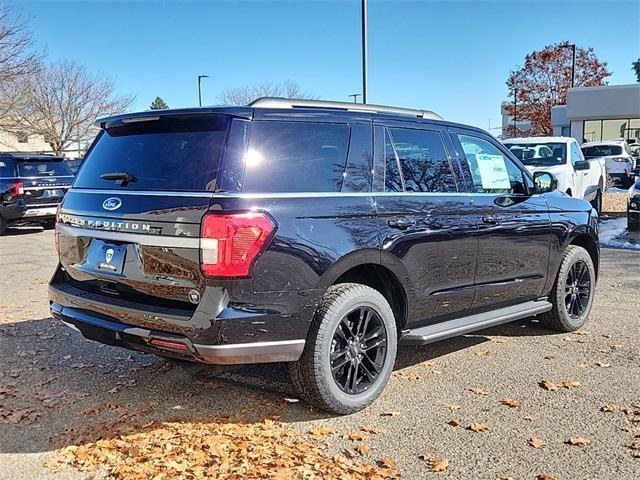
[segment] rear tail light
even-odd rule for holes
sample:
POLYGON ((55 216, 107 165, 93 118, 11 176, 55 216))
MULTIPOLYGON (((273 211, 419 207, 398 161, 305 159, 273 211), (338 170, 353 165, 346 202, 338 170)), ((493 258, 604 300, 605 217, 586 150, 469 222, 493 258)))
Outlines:
POLYGON ((203 218, 200 244, 201 250, 201 269, 206 276, 213 277, 245 277, 250 275, 251 268, 254 262, 267 245, 276 228, 276 224, 266 213, 256 212, 244 212, 231 214, 208 214, 203 218))
POLYGON ((612 160, 616 162, 626 162, 629 160, 625 157, 614 157, 610 160, 612 160))
POLYGON ((24 194, 24 186, 23 182, 19 182, 14 184, 9 187, 9 192, 12 197, 18 198, 23 196, 24 194))

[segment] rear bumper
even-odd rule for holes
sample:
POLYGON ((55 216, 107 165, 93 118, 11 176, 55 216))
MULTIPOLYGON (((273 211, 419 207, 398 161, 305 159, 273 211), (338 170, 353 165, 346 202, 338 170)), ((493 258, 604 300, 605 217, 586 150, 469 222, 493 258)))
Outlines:
POLYGON ((58 205, 54 205, 52 206, 28 207, 23 214, 22 219, 27 220, 46 220, 55 218, 56 213, 58 205))
POLYGON ((51 315, 80 333, 86 338, 107 344, 187 360, 211 364, 224 365, 296 361, 302 353, 305 343, 304 339, 217 345, 207 345, 195 343, 185 336, 128 325, 114 320, 109 320, 81 310, 51 302, 51 315))

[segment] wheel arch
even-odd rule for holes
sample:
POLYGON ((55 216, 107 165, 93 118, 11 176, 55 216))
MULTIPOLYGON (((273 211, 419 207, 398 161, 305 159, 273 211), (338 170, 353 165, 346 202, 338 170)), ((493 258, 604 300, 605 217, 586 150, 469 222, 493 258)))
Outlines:
POLYGON ((596 280, 599 272, 599 265, 600 251, 595 232, 592 232, 588 226, 574 231, 565 245, 564 251, 570 245, 580 246, 588 252, 593 262, 596 273, 596 280))

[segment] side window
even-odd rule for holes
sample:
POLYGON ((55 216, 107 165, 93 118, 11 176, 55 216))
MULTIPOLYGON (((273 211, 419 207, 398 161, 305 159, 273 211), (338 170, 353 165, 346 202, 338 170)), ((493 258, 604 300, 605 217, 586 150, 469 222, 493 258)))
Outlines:
POLYGON ((482 138, 470 135, 458 134, 457 136, 464 152, 470 171, 476 193, 515 194, 525 194, 527 190, 525 184, 526 180, 524 174, 516 164, 502 153, 498 148, 488 141, 482 138))
POLYGON ((257 121, 253 123, 249 145, 245 158, 245 166, 243 184, 243 191, 251 193, 285 192, 340 192, 343 182, 349 137, 349 127, 345 125, 299 122, 257 121))
POLYGON ((431 130, 419 130, 396 128, 390 130, 396 152, 399 160, 405 191, 412 192, 453 192, 457 191, 456 185, 446 152, 439 132, 431 130))
POLYGON ((583 160, 580 149, 579 148, 577 144, 578 143, 573 142, 572 144, 571 142, 571 150, 570 148, 571 154, 571 160, 572 164, 574 164, 579 161, 583 160))
POLYGON ((15 175, 14 169, 10 159, 8 162, 4 160, 0 160, 0 177, 14 177, 15 175))
POLYGON ((349 151, 342 189, 343 192, 371 192, 371 187, 373 163, 372 144, 372 130, 371 126, 355 125, 351 127, 349 151))
POLYGON ((390 192, 400 192, 404 190, 398 166, 398 158, 395 151, 392 140, 386 128, 385 131, 385 144, 384 148, 385 154, 385 191, 390 192))

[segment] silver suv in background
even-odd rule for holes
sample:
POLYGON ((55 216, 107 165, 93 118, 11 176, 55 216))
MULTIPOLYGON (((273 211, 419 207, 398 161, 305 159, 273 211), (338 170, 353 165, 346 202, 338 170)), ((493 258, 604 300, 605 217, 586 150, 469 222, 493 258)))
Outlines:
POLYGON ((620 185, 625 188, 629 188, 633 184, 634 178, 634 160, 629 146, 625 140, 605 140, 607 141, 587 142, 582 145, 582 150, 583 154, 586 159, 601 158, 605 159, 607 174, 608 186, 620 185))

